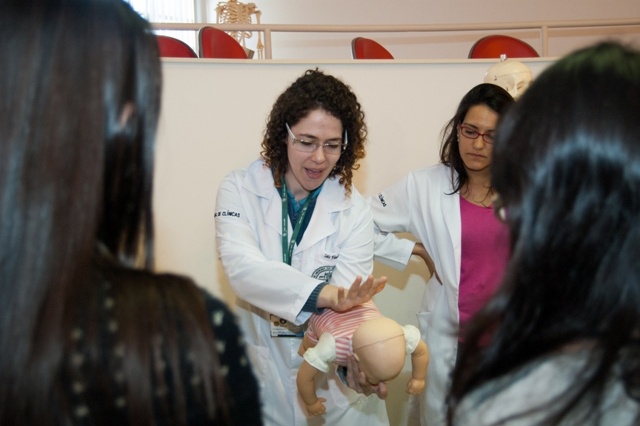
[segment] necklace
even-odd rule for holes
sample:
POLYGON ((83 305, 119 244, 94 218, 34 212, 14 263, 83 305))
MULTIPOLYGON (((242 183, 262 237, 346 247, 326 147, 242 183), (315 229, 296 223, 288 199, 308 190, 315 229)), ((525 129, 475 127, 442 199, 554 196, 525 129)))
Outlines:
POLYGON ((483 196, 477 197, 474 194, 469 185, 467 185, 464 192, 463 198, 464 198, 471 203, 486 208, 492 208, 493 194, 494 193, 492 188, 488 188, 487 192, 483 196))

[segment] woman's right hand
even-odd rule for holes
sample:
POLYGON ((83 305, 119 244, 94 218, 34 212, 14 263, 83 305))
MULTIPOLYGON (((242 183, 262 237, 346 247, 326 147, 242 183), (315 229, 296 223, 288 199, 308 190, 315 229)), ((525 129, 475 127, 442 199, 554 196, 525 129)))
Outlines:
POLYGON ((380 382, 376 385, 370 384, 366 379, 365 373, 360 371, 358 362, 353 354, 347 355, 346 377, 345 379, 348 386, 357 392, 368 396, 374 393, 382 400, 386 399, 388 391, 387 390, 387 386, 385 382, 380 382))
POLYGON ((345 288, 332 285, 325 286, 321 291, 318 298, 318 308, 328 308, 338 312, 342 312, 347 311, 353 307, 370 301, 374 295, 382 291, 387 281, 387 277, 374 278, 373 275, 369 275, 366 280, 362 283, 362 277, 358 276, 347 291, 345 288))
POLYGON ((434 276, 440 284, 443 284, 436 270, 434 262, 431 257, 422 243, 418 242, 414 246, 413 251, 412 249, 412 254, 421 257, 425 263, 429 271, 430 276, 434 276))

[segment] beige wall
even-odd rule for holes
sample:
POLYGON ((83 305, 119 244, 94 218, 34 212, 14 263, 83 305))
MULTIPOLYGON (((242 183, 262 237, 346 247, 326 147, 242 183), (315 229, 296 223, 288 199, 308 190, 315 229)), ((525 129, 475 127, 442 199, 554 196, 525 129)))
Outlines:
MULTIPOLYGON (((290 24, 398 25, 407 24, 466 24, 580 20, 640 19, 640 0, 485 0, 481 1, 467 0, 371 0, 367 1, 341 0, 252 0, 261 12, 261 23, 290 24)), ((459 59, 466 58, 472 43, 488 32, 473 32, 469 33, 447 33, 355 34, 351 33, 335 34, 273 33, 273 59, 351 59, 350 40, 357 35, 371 36, 385 45, 397 59, 459 59)), ((576 48, 604 37, 612 37, 635 43, 640 47, 640 27, 600 30, 595 34, 581 30, 550 31, 549 56, 561 56, 576 48)), ((542 48, 538 31, 525 31, 508 33, 530 42, 540 53, 542 48)), ((248 46, 254 46, 257 35, 248 42, 248 46)))
MULTIPOLYGON (((406 174, 410 170, 437 162, 441 128, 453 114, 459 100, 471 87, 481 82, 486 71, 494 62, 489 60, 449 62, 413 62, 409 61, 366 63, 352 61, 314 62, 198 60, 194 61, 176 59, 163 62, 164 80, 163 106, 157 151, 155 205, 158 269, 182 273, 194 277, 197 282, 233 305, 233 294, 226 279, 215 250, 213 213, 217 188, 223 177, 233 169, 246 166, 259 155, 262 132, 266 117, 277 95, 308 68, 316 67, 343 79, 357 94, 365 111, 370 133, 367 155, 356 175, 355 186, 366 195, 373 195, 406 174)), ((405 324, 416 324, 415 317, 424 288, 426 269, 422 263, 415 261, 402 273, 376 264, 375 274, 389 276, 389 286, 375 299, 383 313, 405 324)), ((392 424, 404 424, 407 399, 403 389, 409 374, 406 370, 402 376, 394 381, 388 403, 392 424)), ((536 75, 550 63, 547 59, 524 61, 536 75)))

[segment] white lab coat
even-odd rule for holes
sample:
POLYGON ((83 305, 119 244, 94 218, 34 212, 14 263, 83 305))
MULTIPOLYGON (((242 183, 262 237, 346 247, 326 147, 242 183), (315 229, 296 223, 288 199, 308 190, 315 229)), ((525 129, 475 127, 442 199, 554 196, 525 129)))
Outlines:
POLYGON ((396 237, 393 232, 408 232, 423 243, 433 260, 442 284, 433 276, 428 282, 418 315, 418 321, 423 340, 429 345, 430 357, 425 391, 420 397, 420 424, 431 426, 445 424, 445 399, 450 383, 450 373, 454 365, 457 351, 457 332, 459 321, 458 303, 461 257, 461 223, 459 193, 453 193, 451 169, 445 165, 440 164, 413 171, 389 188, 370 198, 374 219, 376 237, 375 244, 375 260, 379 261, 400 270, 404 269, 409 261, 414 242, 396 237))
MULTIPOLYGON (((374 240, 371 210, 365 199, 353 187, 350 198, 345 196, 344 187, 335 179, 328 179, 319 193, 311 220, 299 244, 293 251, 292 267, 282 262, 282 199, 274 186, 271 171, 259 160, 250 165, 248 169, 233 172, 224 179, 218 191, 215 216, 217 249, 226 274, 237 297, 237 315, 248 345, 248 353, 260 385, 265 425, 388 425, 385 403, 374 395, 368 397, 359 394, 342 384, 336 375, 334 366, 328 375, 319 375, 317 382, 317 397, 326 398, 326 415, 318 417, 307 417, 304 405, 297 392, 296 377, 302 358, 297 354, 301 339, 296 337, 271 337, 270 326, 274 315, 295 324, 304 324, 311 314, 300 311, 316 286, 324 281, 348 288, 358 275, 365 277, 372 273, 374 240)), ((289 219, 289 236, 293 233, 289 219)))

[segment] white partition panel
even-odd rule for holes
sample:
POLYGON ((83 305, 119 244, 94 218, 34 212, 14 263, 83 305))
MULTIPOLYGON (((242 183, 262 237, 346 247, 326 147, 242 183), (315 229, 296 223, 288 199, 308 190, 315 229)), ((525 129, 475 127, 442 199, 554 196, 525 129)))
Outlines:
MULTIPOLYGON (((365 112, 369 131, 367 155, 356 174, 355 185, 364 195, 373 195, 393 183, 409 171, 438 161, 442 127, 454 113, 460 98, 473 86, 482 82, 485 72, 495 62, 488 60, 450 62, 438 61, 336 61, 322 63, 312 62, 166 59, 163 63, 164 81, 163 103, 157 150, 155 191, 156 261, 158 270, 177 272, 191 276, 202 286, 233 305, 233 293, 226 280, 215 250, 213 214, 217 189, 223 177, 233 169, 246 166, 259 156, 262 133, 267 115, 276 97, 305 70, 316 67, 342 79, 356 92, 365 112)), ((383 313, 404 324, 416 324, 415 318, 425 285, 426 267, 420 261, 412 261, 403 273, 376 263, 375 274, 389 276, 389 286, 375 299, 383 313)), ((391 424, 405 424, 407 397, 403 390, 409 375, 408 369, 391 384, 388 402, 391 424)), ((549 59, 521 60, 533 70, 534 77, 550 63, 549 59)))

